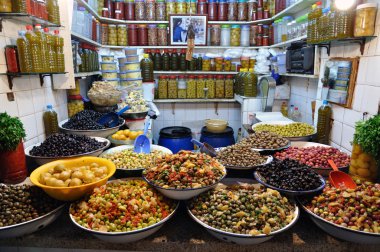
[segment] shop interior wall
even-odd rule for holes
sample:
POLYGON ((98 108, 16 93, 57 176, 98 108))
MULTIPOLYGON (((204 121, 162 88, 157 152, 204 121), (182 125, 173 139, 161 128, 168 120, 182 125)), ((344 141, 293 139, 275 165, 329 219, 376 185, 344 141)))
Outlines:
MULTIPOLYGON (((335 147, 339 148, 344 151, 350 153, 352 148, 351 143, 353 139, 355 123, 360 120, 369 118, 379 113, 380 95, 380 79, 378 74, 380 65, 380 39, 377 37, 367 42, 365 46, 364 54, 361 56, 359 45, 353 44, 339 45, 331 48, 330 56, 328 56, 324 48, 321 49, 321 59, 320 76, 322 76, 325 62, 330 58, 337 57, 360 57, 358 72, 352 105, 352 108, 346 108, 336 105, 332 105, 333 112, 332 117, 332 128, 330 136, 330 144, 335 147), (363 113, 369 114, 363 117, 363 113)), ((310 86, 311 83, 305 78, 291 78, 291 98, 290 103, 297 105, 301 103, 303 106, 299 105, 302 115, 302 120, 306 122, 310 122, 308 113, 312 99, 317 101, 315 119, 315 124, 317 121, 317 110, 321 104, 321 98, 322 82, 318 80, 316 96, 313 95, 315 91, 314 85, 310 86)), ((375 35, 380 37, 380 9, 377 14, 375 35)), ((368 2, 380 2, 375 0, 367 1, 368 2)))

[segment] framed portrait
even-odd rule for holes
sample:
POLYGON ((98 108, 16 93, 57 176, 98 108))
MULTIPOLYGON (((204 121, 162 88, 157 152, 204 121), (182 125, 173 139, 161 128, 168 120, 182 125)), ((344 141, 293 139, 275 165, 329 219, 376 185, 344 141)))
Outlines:
POLYGON ((195 36, 195 45, 203 45, 203 46, 207 45, 207 21, 208 23, 207 15, 196 15, 178 14, 174 14, 169 16, 169 29, 170 45, 176 45, 180 46, 187 45, 187 33, 190 23, 192 23, 194 28, 195 36))

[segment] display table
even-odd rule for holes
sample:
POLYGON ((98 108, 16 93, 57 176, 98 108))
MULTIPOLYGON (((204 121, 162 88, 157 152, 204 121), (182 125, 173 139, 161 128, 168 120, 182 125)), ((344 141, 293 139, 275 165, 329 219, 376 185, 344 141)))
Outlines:
POLYGON ((287 231, 262 244, 248 246, 244 246, 223 242, 210 235, 206 230, 196 223, 187 215, 185 206, 182 202, 181 205, 174 217, 163 226, 158 232, 147 238, 138 242, 122 244, 115 244, 104 242, 85 232, 79 229, 72 224, 68 216, 68 210, 66 209, 59 219, 44 229, 30 235, 19 238, 0 240, 0 251, 5 251, 1 247, 27 247, 50 248, 85 249, 102 250, 140 250, 179 251, 267 251, 273 252, 278 251, 364 251, 378 251, 379 247, 375 245, 366 245, 350 243, 338 240, 328 235, 321 230, 303 213, 294 227, 287 231))

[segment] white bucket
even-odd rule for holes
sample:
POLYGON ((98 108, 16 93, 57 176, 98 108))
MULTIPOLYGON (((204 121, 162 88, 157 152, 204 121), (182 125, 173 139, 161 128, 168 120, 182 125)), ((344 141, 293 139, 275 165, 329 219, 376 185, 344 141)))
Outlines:
POLYGON ((143 98, 147 101, 153 101, 154 97, 155 82, 143 82, 142 87, 143 85, 143 98))

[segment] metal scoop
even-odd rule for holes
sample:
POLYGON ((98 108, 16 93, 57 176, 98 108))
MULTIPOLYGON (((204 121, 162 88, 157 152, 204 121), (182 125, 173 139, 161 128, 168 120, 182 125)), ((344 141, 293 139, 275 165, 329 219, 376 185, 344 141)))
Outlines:
POLYGON ((144 131, 143 135, 139 135, 136 139, 134 143, 134 152, 139 153, 143 152, 141 153, 149 154, 150 152, 150 142, 148 137, 147 136, 148 129, 150 124, 150 120, 147 120, 144 127, 144 131))
POLYGON ((107 113, 97 120, 97 123, 101 125, 111 127, 109 128, 116 127, 118 124, 119 120, 119 116, 129 109, 130 109, 130 106, 126 106, 118 112, 117 113, 113 112, 107 113))
POLYGON ((212 157, 216 157, 217 154, 215 149, 210 145, 206 143, 203 143, 195 139, 192 139, 191 142, 195 144, 200 148, 200 152, 204 153, 212 157))
POLYGON ((333 170, 329 174, 329 180, 332 185, 337 188, 342 189, 354 189, 358 186, 356 184, 351 177, 351 176, 343 172, 338 170, 338 168, 334 162, 333 160, 328 160, 329 163, 333 170))

